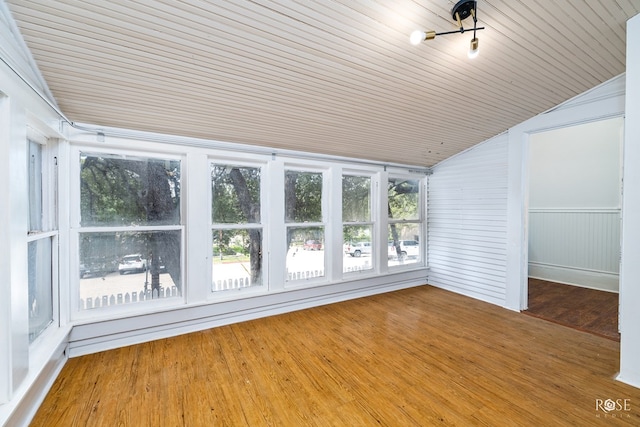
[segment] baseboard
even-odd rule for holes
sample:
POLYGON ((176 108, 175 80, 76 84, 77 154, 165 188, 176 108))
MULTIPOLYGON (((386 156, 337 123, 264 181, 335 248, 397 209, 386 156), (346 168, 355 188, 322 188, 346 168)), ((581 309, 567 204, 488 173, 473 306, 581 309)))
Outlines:
POLYGON ((182 307, 162 312, 136 316, 132 318, 115 319, 74 326, 69 342, 69 356, 74 357, 198 331, 216 327, 348 300, 422 285, 426 284, 426 275, 423 269, 396 275, 392 281, 389 276, 382 278, 373 277, 366 279, 304 289, 292 290, 276 294, 269 294, 250 298, 190 307, 182 307))
POLYGON ((529 262, 529 277, 537 279, 583 287, 591 289, 618 293, 619 288, 619 275, 614 273, 595 271, 562 266, 541 264, 529 262))
POLYGON ((616 380, 624 383, 634 387, 640 389, 640 375, 634 375, 634 372, 630 375, 626 373, 624 375, 621 371, 615 378, 616 380))
POLYGON ((28 375, 7 404, 0 405, 0 425, 5 426, 17 427, 28 426, 68 359, 67 345, 70 328, 61 328, 45 339, 31 361, 28 375))

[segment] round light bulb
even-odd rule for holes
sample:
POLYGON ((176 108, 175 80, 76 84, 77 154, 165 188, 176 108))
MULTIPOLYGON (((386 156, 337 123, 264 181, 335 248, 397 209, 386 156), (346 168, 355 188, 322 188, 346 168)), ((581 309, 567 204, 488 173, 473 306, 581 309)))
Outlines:
POLYGON ((414 45, 417 45, 424 41, 426 37, 426 33, 425 32, 420 30, 416 30, 411 33, 410 38, 410 43, 414 45))

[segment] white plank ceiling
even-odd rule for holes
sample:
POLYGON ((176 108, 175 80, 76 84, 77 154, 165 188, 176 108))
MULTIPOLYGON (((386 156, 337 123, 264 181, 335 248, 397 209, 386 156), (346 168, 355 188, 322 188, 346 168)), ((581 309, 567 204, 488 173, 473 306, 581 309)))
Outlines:
POLYGON ((471 33, 440 36, 414 47, 407 40, 413 29, 456 30, 450 11, 456 1, 446 0, 139 0, 6 0, 26 42, 61 111, 74 122, 297 150, 428 167, 577 95, 625 71, 625 21, 640 12, 640 0, 478 0, 478 15, 480 54, 475 60, 466 58, 471 33))

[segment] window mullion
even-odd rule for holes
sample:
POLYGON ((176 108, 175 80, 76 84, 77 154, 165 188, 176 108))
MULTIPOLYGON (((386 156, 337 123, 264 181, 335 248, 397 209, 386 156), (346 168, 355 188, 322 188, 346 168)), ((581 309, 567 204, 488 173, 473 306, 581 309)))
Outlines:
POLYGON ((189 283, 185 288, 185 298, 187 303, 195 303, 207 300, 210 288, 211 266, 211 233, 202 232, 210 227, 211 187, 210 180, 206 179, 209 175, 209 160, 205 154, 197 152, 187 154, 186 181, 188 185, 185 192, 186 202, 184 207, 186 227, 186 241, 184 261, 185 271, 185 282, 189 283), (189 254, 202 254, 202 256, 185 256, 189 254), (205 276, 202 272, 209 272, 205 276))

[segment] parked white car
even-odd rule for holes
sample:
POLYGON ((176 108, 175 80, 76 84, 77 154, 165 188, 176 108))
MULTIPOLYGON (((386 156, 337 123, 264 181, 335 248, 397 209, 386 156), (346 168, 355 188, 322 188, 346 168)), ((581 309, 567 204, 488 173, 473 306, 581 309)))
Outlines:
POLYGON ((144 272, 147 268, 147 260, 143 258, 142 254, 131 254, 123 257, 121 262, 119 263, 118 268, 119 274, 123 274, 131 272, 144 272))
MULTIPOLYGON (((418 241, 414 240, 399 240, 398 242, 400 246, 400 258, 415 258, 419 257, 420 253, 420 245, 418 241)), ((390 259, 398 257, 397 249, 393 241, 389 241, 388 252, 388 258, 390 259)))
POLYGON ((347 244, 344 245, 344 252, 349 255, 353 257, 359 257, 364 254, 370 255, 372 251, 371 242, 357 242, 359 243, 347 244))

